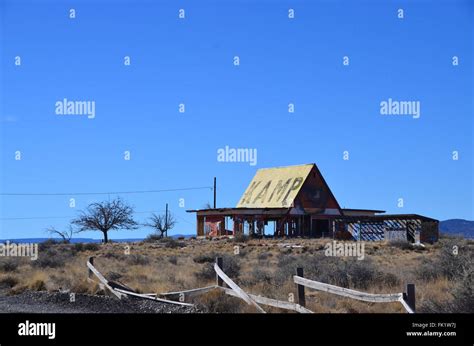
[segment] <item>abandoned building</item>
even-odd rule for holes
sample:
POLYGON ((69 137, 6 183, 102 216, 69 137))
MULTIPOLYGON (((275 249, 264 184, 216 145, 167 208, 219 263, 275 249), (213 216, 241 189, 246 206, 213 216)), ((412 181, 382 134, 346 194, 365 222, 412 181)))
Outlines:
POLYGON ((315 163, 295 166, 259 169, 235 208, 223 208, 192 210, 187 211, 197 213, 197 236, 213 236, 247 234, 256 236, 293 237, 328 237, 336 239, 374 241, 399 239, 414 242, 434 242, 438 240, 438 221, 418 214, 386 214, 383 210, 349 209, 341 208, 315 163))

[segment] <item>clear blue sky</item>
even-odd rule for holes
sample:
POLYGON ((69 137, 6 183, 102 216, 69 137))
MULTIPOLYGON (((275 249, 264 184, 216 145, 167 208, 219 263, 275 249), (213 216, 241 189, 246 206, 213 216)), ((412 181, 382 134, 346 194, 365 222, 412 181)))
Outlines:
MULTIPOLYGON (((180 188, 212 185, 214 175, 218 180, 218 207, 235 206, 257 168, 316 162, 342 207, 383 209, 391 213, 417 213, 439 219, 458 218, 473 219, 473 83, 474 1, 76 1, 0 1, 0 163, 0 193, 97 192, 180 188), (96 118, 55 115, 55 102, 63 99, 96 101, 96 118), (421 117, 380 115, 380 102, 389 99, 421 102, 421 117), (234 148, 257 148, 258 164, 217 162, 217 150, 228 145, 234 148), (185 20, 177 18, 180 7, 186 10, 185 20), (288 19, 288 8, 295 8, 295 19, 288 19), (131 56, 131 66, 123 66, 124 56, 131 56), (240 56, 241 66, 233 66, 233 56, 240 56), (131 161, 122 159, 125 150, 131 151, 131 161), (288 113, 289 102, 295 103, 295 114, 288 113), (186 113, 178 113, 178 104, 185 103, 186 113), (459 56, 459 66, 452 66, 452 56, 459 56), (70 8, 76 9, 76 19, 69 19, 70 8), (452 151, 459 151, 459 160, 452 161, 452 151), (397 199, 404 198, 404 208, 397 208, 397 199), (397 17, 398 8, 404 9, 404 20, 397 17), (349 56, 350 66, 343 66, 343 56, 349 56), (21 151, 22 161, 15 161, 15 151, 21 151), (349 151, 350 160, 342 160, 344 150, 349 151), (21 56, 21 66, 15 66, 15 56, 21 56)), ((43 230, 50 225, 61 229, 87 204, 110 196, 0 196, 0 238, 47 236, 43 230), (76 198, 76 208, 69 208, 69 198, 76 198)), ((211 189, 121 196, 139 211, 163 210, 167 201, 179 222, 171 234, 195 232, 194 214, 185 213, 185 209, 200 208, 213 199, 211 189), (185 208, 179 208, 179 198, 185 198, 185 208)), ((119 231, 109 235, 113 238, 141 237, 150 232, 146 228, 133 232, 119 231)), ((100 233, 82 233, 86 237, 101 237, 100 233)), ((142 222, 147 212, 135 215, 142 222)))

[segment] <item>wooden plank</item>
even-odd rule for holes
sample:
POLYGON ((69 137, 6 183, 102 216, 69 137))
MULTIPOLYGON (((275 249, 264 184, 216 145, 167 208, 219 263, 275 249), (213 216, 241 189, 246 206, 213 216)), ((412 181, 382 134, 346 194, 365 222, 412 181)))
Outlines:
MULTIPOLYGON (((216 257, 216 262, 217 266, 221 269, 223 269, 223 261, 222 257, 216 257)), ((216 273, 216 282, 217 286, 223 287, 223 281, 221 277, 216 273)))
POLYGON ((165 303, 178 305, 187 306, 191 306, 189 307, 195 306, 192 304, 179 302, 163 299, 158 298, 156 297, 152 297, 148 295, 144 294, 135 293, 127 291, 120 289, 116 289, 116 291, 117 291, 124 294, 124 295, 128 295, 135 296, 141 298, 157 301, 165 303))
POLYGON ((415 311, 415 285, 411 283, 408 283, 406 286, 406 294, 405 296, 404 294, 404 299, 406 295, 406 300, 406 302, 412 311, 415 311))
POLYGON ((266 312, 251 298, 236 284, 220 269, 217 263, 214 264, 214 269, 219 277, 231 288, 236 292, 238 296, 250 305, 253 305, 259 312, 264 313, 266 312))
MULTIPOLYGON (((210 286, 181 291, 172 292, 160 293, 157 295, 162 296, 173 296, 183 294, 188 297, 190 297, 204 293, 212 290, 217 288, 219 286, 213 285, 211 286, 210 286)), ((149 294, 148 294, 146 295, 151 295, 149 294)))
POLYGON ((92 257, 87 261, 87 265, 90 271, 95 274, 95 275, 108 290, 118 298, 121 299, 122 295, 123 294, 119 293, 112 288, 108 283, 108 281, 93 265, 90 261, 92 260, 93 263, 93 257, 92 257))
MULTIPOLYGON (((285 301, 282 301, 255 295, 251 294, 248 294, 250 298, 251 298, 257 303, 278 308, 290 310, 295 311, 302 313, 313 313, 312 311, 301 306, 297 304, 285 301)), ((240 297, 237 293, 231 289, 226 288, 222 287, 218 287, 221 289, 227 294, 236 297, 240 297)))
POLYGON ((399 299, 400 303, 401 303, 408 313, 415 313, 415 311, 411 309, 411 308, 408 304, 403 298, 403 297, 399 299))
MULTIPOLYGON (((299 305, 304 307, 306 305, 305 302, 305 292, 304 285, 301 285, 297 284, 297 289, 298 303, 299 305)), ((296 271, 298 277, 304 277, 303 269, 302 267, 298 267, 296 271)))
POLYGON ((296 276, 294 276, 294 282, 298 284, 302 285, 318 290, 342 296, 364 301, 371 302, 396 302, 403 298, 403 293, 387 294, 375 294, 367 293, 345 288, 340 287, 319 282, 310 280, 296 276))

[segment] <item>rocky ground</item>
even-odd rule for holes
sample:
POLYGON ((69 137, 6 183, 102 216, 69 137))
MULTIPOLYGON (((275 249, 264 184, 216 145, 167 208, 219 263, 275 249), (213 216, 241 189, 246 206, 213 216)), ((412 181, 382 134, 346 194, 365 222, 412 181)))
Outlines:
POLYGON ((197 308, 158 302, 132 297, 119 300, 115 298, 104 296, 84 294, 75 294, 75 301, 71 303, 69 293, 51 292, 44 292, 26 291, 20 294, 11 296, 11 295, 0 294, 0 312, 3 313, 192 313, 199 312, 197 308))

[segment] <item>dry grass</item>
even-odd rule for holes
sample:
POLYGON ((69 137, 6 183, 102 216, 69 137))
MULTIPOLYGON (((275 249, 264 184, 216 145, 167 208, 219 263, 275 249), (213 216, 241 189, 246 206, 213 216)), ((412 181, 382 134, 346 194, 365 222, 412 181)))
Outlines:
MULTIPOLYGON (((161 241, 127 244, 131 247, 128 255, 124 244, 117 243, 92 246, 50 244, 42 247, 38 264, 26 259, 0 259, 0 286, 14 294, 27 290, 53 290, 65 289, 79 293, 98 293, 98 286, 87 281, 86 262, 89 256, 96 256, 96 268, 107 277, 121 282, 143 293, 156 293, 190 289, 215 283, 215 275, 212 268, 216 256, 224 257, 224 271, 247 292, 281 300, 288 300, 295 295, 295 284, 291 281, 297 266, 303 266, 307 278, 373 293, 391 293, 402 292, 404 283, 411 282, 416 283, 417 304, 422 310, 431 311, 454 304, 463 280, 460 271, 456 271, 455 278, 437 266, 450 266, 454 268, 460 264, 472 265, 473 241, 445 239, 434 245, 428 245, 423 251, 402 246, 393 246, 381 243, 366 243, 364 261, 347 258, 329 257, 324 256, 324 246, 328 240, 307 239, 273 240, 240 239, 236 240, 192 240, 179 242, 161 241), (449 250, 455 242, 462 248, 462 257, 449 257, 449 250), (301 245, 296 248, 284 246, 288 244, 301 245)), ((307 289, 307 308, 319 313, 400 313, 404 310, 399 303, 381 304, 361 302, 307 289)), ((218 292, 210 292, 196 299, 196 303, 205 306, 205 310, 212 312, 253 312, 252 308, 237 299, 218 292)), ((470 293, 463 290, 461 294, 464 306, 469 305, 470 293)), ((265 309, 271 312, 284 312, 279 309, 265 309)))

